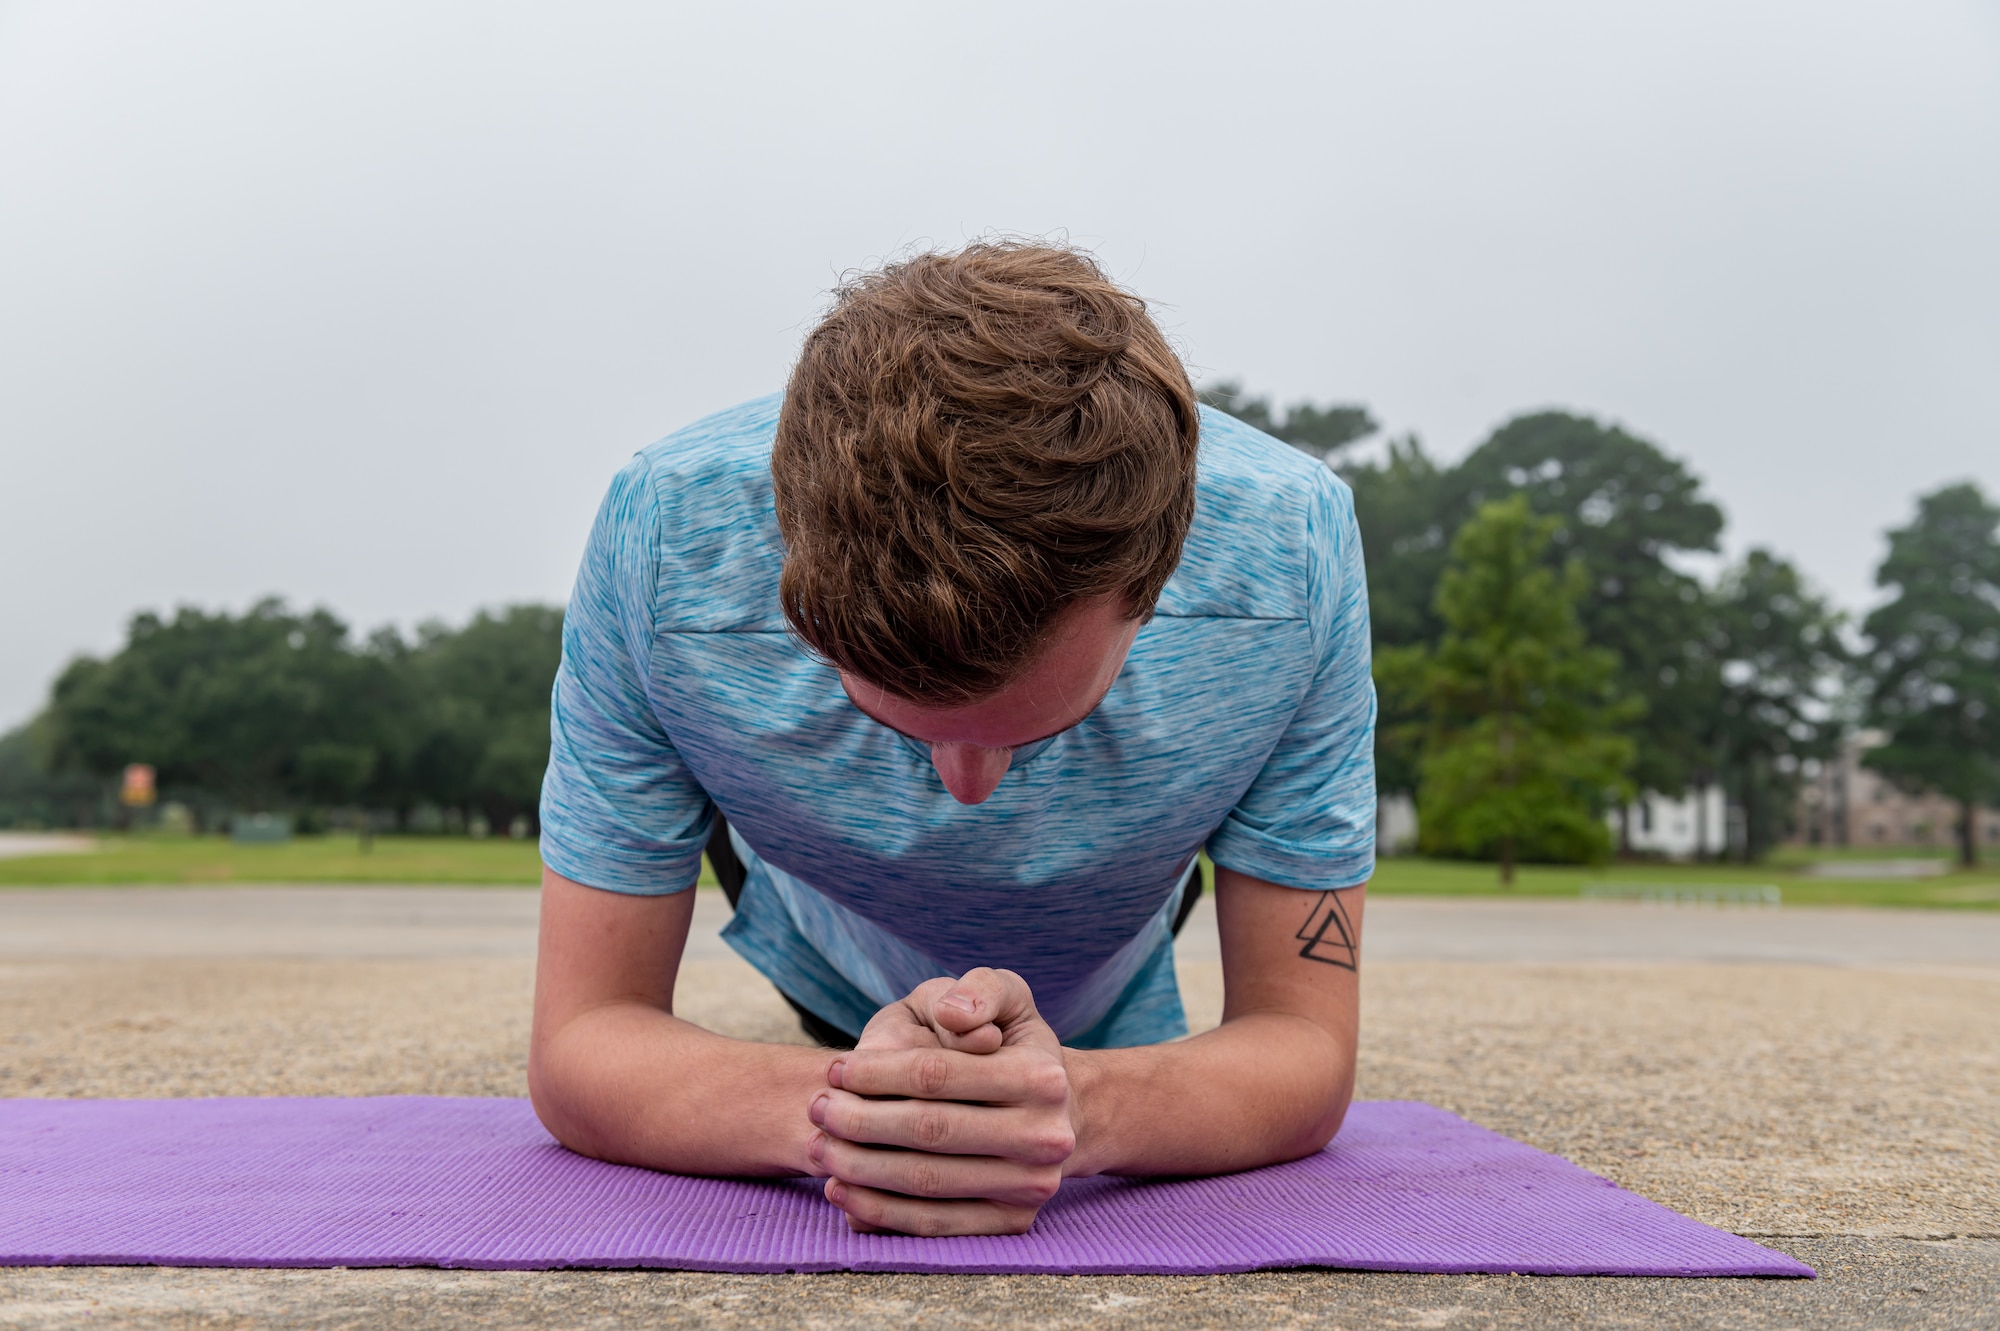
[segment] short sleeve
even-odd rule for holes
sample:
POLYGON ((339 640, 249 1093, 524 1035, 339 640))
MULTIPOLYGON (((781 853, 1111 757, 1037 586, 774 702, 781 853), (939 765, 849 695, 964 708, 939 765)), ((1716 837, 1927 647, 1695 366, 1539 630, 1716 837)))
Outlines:
POLYGON ((1318 666, 1291 721, 1248 790, 1207 843, 1216 864, 1276 884, 1311 890, 1326 890, 1358 885, 1372 877, 1375 857, 1376 790, 1374 760, 1375 695, 1371 675, 1370 627, 1364 562, 1350 491, 1328 470, 1316 477, 1307 513, 1307 613, 1318 666))
POLYGON ((614 480, 597 516, 565 617, 562 653, 551 702, 551 753, 540 801, 542 859, 549 868, 581 884, 617 892, 650 895, 673 893, 694 886, 713 815, 712 804, 691 775, 650 703, 648 669, 656 636, 658 574, 657 521, 646 460, 637 457, 614 480))

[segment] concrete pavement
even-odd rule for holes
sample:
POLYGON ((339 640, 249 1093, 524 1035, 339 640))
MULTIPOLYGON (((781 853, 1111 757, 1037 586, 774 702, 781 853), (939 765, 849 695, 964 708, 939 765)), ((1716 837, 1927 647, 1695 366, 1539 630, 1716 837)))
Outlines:
MULTIPOLYGON (((1654 905, 1639 902, 1377 896, 1367 903, 1365 950, 1372 962, 1449 961, 1513 963, 1644 962, 1786 963, 2000 972, 2000 912, 1789 907, 1781 909, 1654 905)), ((408 958, 533 957, 538 893, 525 888, 244 886, 208 888, 0 888, 0 957, 408 958)), ((731 912, 719 891, 702 890, 686 955, 693 959, 727 959, 734 955, 718 937, 731 912)), ((1183 963, 1212 962, 1219 956, 1212 897, 1203 897, 1183 932, 1176 956, 1183 963)))
MULTIPOLYGON (((382 1325, 612 1326, 650 1320, 692 1326, 1387 1326, 1996 1326, 2000 1298, 2000 915, 1946 913, 1668 908, 1619 903, 1377 898, 1366 920, 1361 1096, 1426 1099, 1569 1158, 1705 1221, 1755 1235, 1820 1267, 1820 1282, 1569 1280, 1298 1272, 1216 1278, 742 1277, 686 1273, 248 1272, 100 1269, 0 1271, 0 1326, 127 1325, 382 1325)), ((0 890, 0 1095, 521 1093, 535 897, 518 889, 272 888, 0 890)), ((691 1018, 745 1037, 799 1039, 785 1005, 714 936, 728 909, 713 892, 703 896, 676 1007, 691 1018)), ((1211 913, 1192 920, 1178 958, 1192 1021, 1212 1025, 1222 997, 1211 913)))
POLYGON ((0 831, 0 859, 56 854, 87 852, 95 846, 94 837, 61 833, 0 831))

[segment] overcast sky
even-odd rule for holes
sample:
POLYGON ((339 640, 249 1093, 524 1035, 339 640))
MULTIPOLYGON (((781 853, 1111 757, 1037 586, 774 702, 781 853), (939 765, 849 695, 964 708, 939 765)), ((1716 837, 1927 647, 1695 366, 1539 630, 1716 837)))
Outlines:
POLYGON ((1907 518, 1917 492, 1968 476, 2000 495, 2000 7, 1992 3, 1328 3, 956 4, 85 4, 0 5, 0 727, 27 717, 72 654, 112 650, 135 608, 242 607, 267 592, 332 608, 360 628, 565 596, 587 525, 609 476, 633 450, 694 417, 776 388, 835 276, 917 244, 952 245, 990 231, 1068 234, 1154 303, 1199 377, 1236 376, 1278 397, 1354 401, 1454 458, 1515 412, 1557 405, 1614 419, 1689 461, 1729 514, 1729 547, 1775 546, 1849 607, 1867 605, 1883 529, 1907 518))

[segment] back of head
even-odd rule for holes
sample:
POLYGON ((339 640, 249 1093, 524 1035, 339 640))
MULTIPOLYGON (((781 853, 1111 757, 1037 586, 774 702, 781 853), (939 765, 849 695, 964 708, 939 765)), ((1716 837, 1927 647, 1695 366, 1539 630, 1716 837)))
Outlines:
POLYGON ((780 595, 790 624, 808 645, 842 670, 914 702, 945 707, 976 701, 1001 688, 1031 661, 1056 615, 1082 600, 1120 596, 1135 616, 1149 612, 1177 563, 1194 508, 1198 416, 1189 377, 1139 299, 1113 283, 1087 254, 1063 248, 1005 241, 912 258, 848 282, 806 343, 788 386, 772 458, 778 520, 786 543, 780 595))

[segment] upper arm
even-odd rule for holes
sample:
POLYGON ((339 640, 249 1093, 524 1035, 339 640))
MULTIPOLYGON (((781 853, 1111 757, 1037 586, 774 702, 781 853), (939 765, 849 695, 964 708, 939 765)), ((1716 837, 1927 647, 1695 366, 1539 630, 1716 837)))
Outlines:
POLYGON ((1219 866, 1216 873, 1216 902, 1225 984, 1224 1023, 1252 1012, 1277 1012, 1304 1017, 1343 1042, 1351 1055, 1358 1026, 1358 977, 1365 884, 1337 891, 1311 892, 1277 885, 1219 866))
POLYGON ((541 900, 532 1047, 535 1055, 573 1018, 608 1004, 628 1002, 670 1013, 677 972, 691 924, 695 895, 694 891, 648 896, 597 890, 545 868, 541 900))

